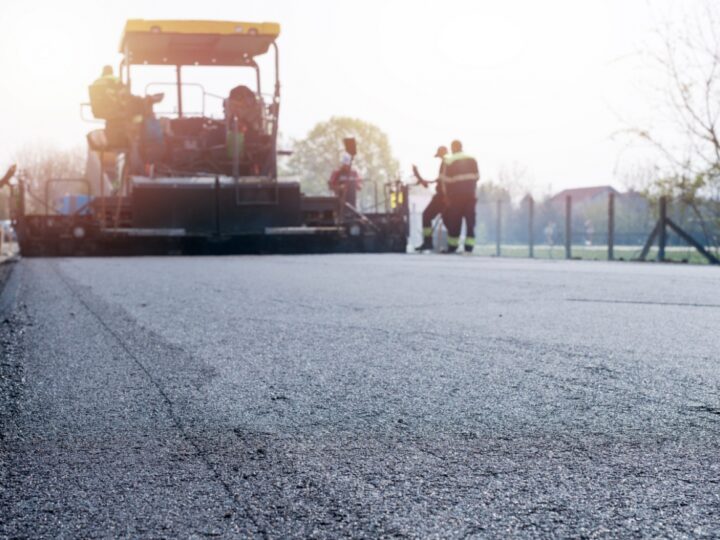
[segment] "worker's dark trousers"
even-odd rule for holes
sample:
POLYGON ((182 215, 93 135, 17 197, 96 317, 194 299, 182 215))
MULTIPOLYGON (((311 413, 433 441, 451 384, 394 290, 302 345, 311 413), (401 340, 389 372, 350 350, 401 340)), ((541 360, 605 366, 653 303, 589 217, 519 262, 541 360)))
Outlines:
POLYGON ((345 193, 345 202, 354 208, 356 208, 357 202, 357 190, 354 184, 347 186, 345 193))
POLYGON ((348 204, 354 208, 356 208, 357 198, 357 189, 354 184, 346 183, 344 185, 334 189, 335 194, 338 198, 342 197, 344 190, 344 200, 346 204, 348 204))
POLYGON ((426 239, 431 239, 433 230, 432 223, 436 216, 441 215, 445 209, 445 198, 440 194, 436 193, 431 200, 423 212, 422 216, 423 238, 426 239))
POLYGON ((452 198, 448 209, 445 214, 446 218, 445 223, 448 230, 448 246, 450 251, 455 251, 459 246, 459 239, 461 232, 463 219, 465 220, 466 230, 466 235, 464 248, 466 252, 472 252, 475 245, 476 203, 476 197, 469 195, 467 196, 452 198))

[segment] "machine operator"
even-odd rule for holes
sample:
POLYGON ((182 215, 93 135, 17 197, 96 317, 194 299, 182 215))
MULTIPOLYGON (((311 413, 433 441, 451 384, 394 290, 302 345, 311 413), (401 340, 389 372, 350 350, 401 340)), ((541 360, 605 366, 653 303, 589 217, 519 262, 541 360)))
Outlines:
POLYGON ((89 88, 90 103, 94 117, 106 120, 106 134, 111 146, 126 146, 128 142, 128 135, 137 132, 137 128, 144 120, 154 118, 152 106, 163 100, 164 94, 160 93, 143 97, 132 95, 129 89, 119 78, 114 75, 112 66, 106 65, 103 69, 100 77, 93 82, 89 88))
POLYGON ((132 119, 136 116, 148 117, 152 115, 152 106, 162 100, 165 94, 159 93, 144 97, 132 95, 128 87, 122 83, 120 79, 114 75, 112 66, 107 65, 102 68, 101 76, 93 82, 89 88, 90 100, 93 113, 95 117, 108 120, 121 118, 132 119))

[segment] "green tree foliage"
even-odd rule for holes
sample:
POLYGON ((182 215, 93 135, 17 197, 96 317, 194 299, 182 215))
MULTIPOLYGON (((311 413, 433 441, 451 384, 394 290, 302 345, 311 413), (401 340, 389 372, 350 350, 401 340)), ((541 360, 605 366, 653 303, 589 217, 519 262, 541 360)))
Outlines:
POLYGON ((397 179, 399 171, 399 163, 393 155, 387 135, 378 127, 370 123, 357 119, 345 117, 332 117, 327 121, 318 123, 304 139, 295 142, 292 156, 288 163, 289 172, 300 177, 304 193, 323 194, 328 193, 327 183, 332 171, 338 167, 343 151, 343 138, 354 137, 357 141, 357 152, 353 165, 364 180, 365 185, 360 199, 368 205, 373 198, 373 184, 377 184, 379 193, 383 194, 383 185, 387 182, 397 179))

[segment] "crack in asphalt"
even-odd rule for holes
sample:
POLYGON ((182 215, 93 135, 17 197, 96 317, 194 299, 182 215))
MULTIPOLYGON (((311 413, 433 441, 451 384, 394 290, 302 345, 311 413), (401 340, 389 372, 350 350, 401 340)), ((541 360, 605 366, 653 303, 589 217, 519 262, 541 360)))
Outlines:
POLYGON ((173 402, 158 380, 153 376, 145 365, 132 351, 118 333, 106 323, 103 319, 89 304, 64 276, 56 264, 50 265, 63 283, 84 308, 90 313, 136 365, 140 368, 144 375, 156 389, 165 403, 168 411, 169 416, 185 441, 193 447, 197 456, 203 463, 214 479, 223 489, 232 502, 236 512, 242 515, 247 516, 255 527, 256 531, 263 537, 267 537, 267 532, 256 520, 252 513, 244 511, 242 502, 209 459, 204 451, 192 436, 186 426, 175 412, 173 402))
POLYGON ((716 407, 707 405, 698 405, 694 406, 687 407, 693 411, 709 413, 715 415, 720 415, 720 407, 716 407))
MULTIPOLYGON (((457 313, 442 298, 460 298, 451 281, 437 304, 418 304, 435 296, 397 294, 398 286, 377 284, 376 258, 356 277, 354 261, 339 257, 323 265, 329 275, 307 272, 305 282, 287 284, 297 268, 283 269, 285 259, 193 259, 160 264, 147 259, 61 262, 53 272, 46 260, 29 284, 31 306, 42 325, 28 333, 34 373, 43 375, 28 383, 35 396, 30 413, 58 405, 60 421, 80 410, 81 421, 68 421, 74 446, 50 441, 60 460, 48 459, 41 475, 22 477, 38 461, 29 445, 16 448, 19 458, 13 466, 19 503, 12 507, 28 537, 41 526, 52 537, 83 526, 85 493, 73 485, 93 475, 88 501, 105 515, 92 516, 97 536, 121 534, 135 517, 134 536, 167 537, 167 516, 179 517, 176 508, 191 510, 176 536, 371 537, 481 537, 718 536, 714 492, 720 479, 716 456, 718 419, 713 322, 719 312, 707 311, 696 329, 684 309, 649 310, 651 316, 635 327, 633 310, 616 308, 617 317, 598 317, 598 306, 565 304, 563 290, 512 309, 498 328, 484 310, 536 290, 536 282, 501 278, 500 271, 477 279, 507 286, 488 302, 487 286, 465 290, 478 308, 457 313), (689 349, 655 339, 669 312, 705 346, 689 349), (125 430, 111 442, 123 459, 116 467, 98 447, 84 444, 85 427, 112 434, 116 426, 125 430), (80 499, 60 517, 53 516, 61 489, 80 499), (346 299, 334 285, 349 276, 359 292, 346 299), (113 506, 103 507, 108 485, 121 488, 113 506), (117 381, 126 386, 92 395, 96 387, 117 381), (125 452, 123 433, 144 437, 125 452), (404 312, 415 300, 424 317, 417 320, 404 312), (59 348, 45 367, 43 351, 56 341, 59 348), (78 466, 94 450, 94 471, 78 466), (222 296, 204 294, 203 285, 226 291, 222 296), (158 479, 146 489, 138 472, 158 479), (324 301, 313 307, 307 303, 317 292, 324 301), (199 530, 195 515, 214 526, 199 530), (102 416, 97 423, 84 412, 102 416), (64 452, 76 449, 73 461, 64 452)), ((582 282, 589 295, 623 297, 603 272, 582 282)), ((421 287, 445 272, 402 278, 402 286, 421 287)), ((701 298, 696 288, 676 298, 701 298)), ((656 298, 637 289, 631 296, 656 298)), ((53 424, 26 422, 44 430, 53 424)), ((581 286, 568 278, 568 291, 581 286)))
POLYGON ((631 300, 603 299, 570 298, 569 298, 565 301, 571 302, 594 303, 619 304, 638 305, 670 306, 673 307, 688 307, 711 308, 720 308, 720 304, 695 303, 691 302, 667 302, 653 301, 631 300))

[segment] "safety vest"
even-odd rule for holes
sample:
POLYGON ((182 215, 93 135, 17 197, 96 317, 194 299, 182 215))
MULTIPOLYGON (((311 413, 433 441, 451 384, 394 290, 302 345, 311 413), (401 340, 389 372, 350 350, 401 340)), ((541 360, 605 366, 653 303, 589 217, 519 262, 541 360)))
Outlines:
POLYGON ((446 182, 451 183, 467 181, 477 182, 479 179, 479 173, 476 160, 471 156, 463 152, 457 152, 444 158, 444 168, 443 175, 446 182))
POLYGON ((94 87, 103 88, 106 93, 116 93, 122 86, 120 79, 113 75, 103 75, 94 81, 91 86, 94 87))
POLYGON ((104 75, 94 81, 89 88, 89 94, 92 112, 96 118, 109 119, 121 117, 123 113, 121 105, 120 92, 122 89, 122 84, 118 78, 113 75, 104 75))
POLYGON ((95 83, 99 83, 97 82, 102 81, 105 83, 120 84, 120 81, 118 77, 112 74, 105 74, 107 75, 102 75, 97 79, 96 79, 95 83))
POLYGON ((441 175, 441 179, 445 184, 448 194, 457 194, 459 195, 470 194, 474 195, 477 181, 479 180, 479 172, 476 160, 471 156, 463 152, 459 152, 446 156, 443 161, 444 169, 441 175))

